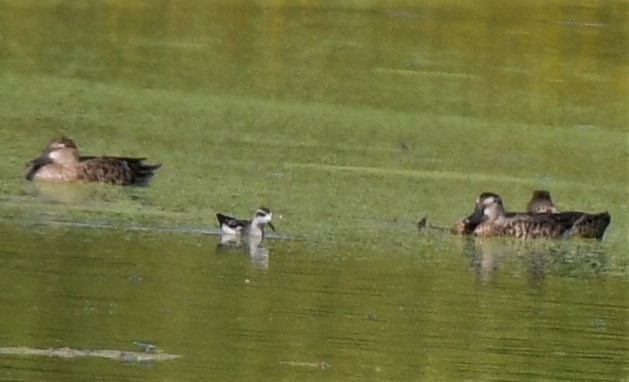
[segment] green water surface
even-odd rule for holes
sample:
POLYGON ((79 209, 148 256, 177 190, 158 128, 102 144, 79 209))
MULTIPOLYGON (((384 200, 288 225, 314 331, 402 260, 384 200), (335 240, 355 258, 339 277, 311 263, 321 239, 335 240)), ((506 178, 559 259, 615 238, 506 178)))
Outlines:
POLYGON ((64 359, 0 354, 0 380, 136 380, 140 381, 273 380, 447 380, 616 381, 629 379, 629 272, 628 241, 629 157, 627 54, 629 7, 626 2, 554 1, 386 1, 134 1, 2 0, 0 4, 0 139, 5 145, 0 170, 0 302, 5 307, 0 322, 0 347, 136 350, 133 341, 152 341, 163 351, 182 356, 176 360, 137 365, 104 359, 64 359), (609 211, 613 219, 602 243, 582 241, 521 243, 503 239, 467 240, 434 228, 419 233, 413 224, 422 216, 442 228, 471 212, 477 195, 485 190, 501 193, 508 210, 522 210, 534 189, 549 189, 560 210, 609 211), (148 188, 120 188, 78 184, 54 185, 26 182, 25 163, 37 155, 52 137, 70 136, 85 155, 141 156, 163 165, 148 188), (248 217, 260 205, 271 207, 278 232, 263 244, 269 255, 260 261, 240 249, 218 250, 215 212, 248 217))

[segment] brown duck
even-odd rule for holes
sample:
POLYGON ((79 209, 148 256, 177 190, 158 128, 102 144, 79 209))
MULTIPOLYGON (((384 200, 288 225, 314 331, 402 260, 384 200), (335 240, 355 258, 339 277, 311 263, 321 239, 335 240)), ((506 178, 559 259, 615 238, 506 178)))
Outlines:
MULTIPOLYGON (((526 212, 531 214, 540 213, 555 213, 559 212, 553 203, 549 191, 543 190, 536 190, 527 204, 526 212)), ((450 229, 451 233, 456 234, 473 234, 476 226, 471 224, 467 219, 461 219, 453 224, 450 229)))
POLYGON ((534 190, 531 200, 527 203, 527 213, 545 213, 560 214, 556 219, 567 219, 569 220, 576 219, 568 236, 576 236, 586 238, 595 238, 600 240, 611 221, 610 215, 606 212, 596 214, 592 214, 574 211, 565 211, 560 213, 553 203, 549 192, 545 190, 534 190))
POLYGON ((550 192, 545 190, 535 190, 532 195, 531 199, 527 204, 527 213, 557 213, 558 211, 554 205, 551 198, 550 192))
POLYGON ((143 163, 144 158, 119 157, 107 156, 80 156, 77 147, 73 141, 67 138, 59 138, 52 140, 40 156, 29 162, 26 179, 31 180, 59 182, 96 182, 120 185, 147 185, 154 173, 161 165, 147 165, 143 163))
POLYGON ((519 238, 561 238, 566 239, 573 236, 602 239, 605 231, 611 220, 609 213, 605 212, 594 214, 574 211, 554 213, 505 213, 501 197, 494 193, 486 192, 481 194, 477 200, 475 211, 463 221, 473 228, 473 234, 477 236, 511 236, 519 238))

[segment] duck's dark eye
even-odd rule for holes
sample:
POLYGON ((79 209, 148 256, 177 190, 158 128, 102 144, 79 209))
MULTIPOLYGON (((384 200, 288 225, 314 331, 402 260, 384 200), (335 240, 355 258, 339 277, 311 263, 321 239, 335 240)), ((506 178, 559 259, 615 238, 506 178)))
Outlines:
POLYGON ((257 212, 256 215, 256 217, 262 217, 266 216, 266 213, 262 212, 257 212))

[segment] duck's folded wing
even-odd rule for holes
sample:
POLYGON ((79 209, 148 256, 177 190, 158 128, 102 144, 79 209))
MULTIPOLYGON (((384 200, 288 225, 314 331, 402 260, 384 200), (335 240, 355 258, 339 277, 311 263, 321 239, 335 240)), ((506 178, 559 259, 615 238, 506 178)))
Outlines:
POLYGON ((150 180, 154 175, 154 171, 162 166, 161 164, 151 165, 147 165, 141 162, 146 158, 120 157, 107 156, 103 157, 83 156, 80 158, 81 176, 83 180, 125 185, 147 185, 150 180))

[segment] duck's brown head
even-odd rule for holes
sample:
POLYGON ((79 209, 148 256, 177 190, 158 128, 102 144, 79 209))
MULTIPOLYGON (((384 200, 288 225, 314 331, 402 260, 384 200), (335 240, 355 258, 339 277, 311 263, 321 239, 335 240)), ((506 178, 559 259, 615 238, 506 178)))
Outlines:
POLYGON ((77 147, 72 140, 64 137, 52 139, 40 157, 45 161, 62 165, 74 164, 78 162, 79 156, 77 147))
POLYGON ((534 191, 530 201, 528 202, 527 207, 527 213, 556 213, 558 212, 553 203, 551 197, 550 192, 543 190, 534 191))
POLYGON ((57 164, 62 166, 75 165, 79 160, 78 150, 74 142, 68 138, 63 137, 52 140, 42 152, 40 156, 30 161, 27 165, 28 168, 26 178, 30 180, 33 178, 39 169, 49 164, 57 164))
POLYGON ((463 221, 467 224, 476 225, 486 221, 491 222, 505 215, 502 199, 499 195, 491 192, 483 192, 477 199, 474 212, 463 221))

